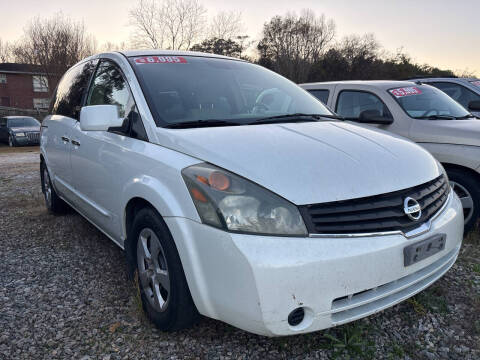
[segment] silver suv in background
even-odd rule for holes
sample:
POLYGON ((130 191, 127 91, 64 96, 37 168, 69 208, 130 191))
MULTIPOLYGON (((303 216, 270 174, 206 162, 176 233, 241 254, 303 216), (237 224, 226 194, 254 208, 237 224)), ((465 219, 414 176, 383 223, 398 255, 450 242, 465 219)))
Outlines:
POLYGON ((339 82, 312 83, 300 85, 346 120, 373 126, 411 139, 431 152, 442 164, 447 172, 452 186, 461 200, 464 210, 465 223, 467 231, 475 225, 480 212, 480 121, 458 103, 437 88, 426 84, 403 81, 343 81, 339 82))
POLYGON ((472 112, 475 116, 480 117, 480 79, 474 78, 417 78, 413 80, 432 85, 443 91, 459 103, 468 110, 472 112))

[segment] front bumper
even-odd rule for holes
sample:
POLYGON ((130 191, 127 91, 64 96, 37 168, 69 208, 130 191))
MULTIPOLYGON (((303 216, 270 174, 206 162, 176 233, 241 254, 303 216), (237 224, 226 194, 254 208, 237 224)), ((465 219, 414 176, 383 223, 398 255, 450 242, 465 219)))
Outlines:
POLYGON ((176 242, 194 301, 200 313, 254 333, 270 336, 289 335, 320 330, 364 317, 400 302, 422 290, 442 276, 455 262, 460 248, 463 235, 463 211, 457 196, 452 194, 441 214, 432 222, 430 232, 408 239, 400 234, 351 238, 300 238, 257 236, 228 233, 184 218, 170 217, 165 219, 176 242), (435 234, 447 234, 446 249, 406 268, 403 263, 403 247, 427 238, 435 234), (287 320, 289 313, 299 307, 304 307, 305 318, 298 326, 290 326, 287 320))

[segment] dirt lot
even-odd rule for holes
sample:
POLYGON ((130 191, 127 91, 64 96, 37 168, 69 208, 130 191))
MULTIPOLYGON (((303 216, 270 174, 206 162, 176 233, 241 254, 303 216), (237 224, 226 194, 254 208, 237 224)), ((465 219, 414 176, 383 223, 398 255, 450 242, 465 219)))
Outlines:
POLYGON ((56 218, 46 212, 40 188, 38 148, 23 148, 14 150, 1 146, 0 151, 0 359, 72 358, 91 359, 170 358, 226 359, 333 358, 435 359, 439 358, 480 359, 480 237, 478 231, 469 235, 465 241, 457 263, 445 276, 430 288, 412 299, 374 316, 328 331, 292 337, 271 339, 249 334, 218 321, 202 319, 198 325, 189 330, 168 334, 157 331, 142 315, 134 286, 126 280, 125 261, 122 251, 79 215, 73 212, 56 218))

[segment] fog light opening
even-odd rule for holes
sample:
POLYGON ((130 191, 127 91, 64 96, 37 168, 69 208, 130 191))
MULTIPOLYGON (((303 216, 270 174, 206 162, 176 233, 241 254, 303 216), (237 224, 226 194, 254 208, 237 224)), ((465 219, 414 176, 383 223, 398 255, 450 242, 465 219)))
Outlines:
POLYGON ((297 326, 303 322, 305 316, 305 312, 303 307, 300 307, 295 309, 288 315, 288 324, 291 326, 297 326))

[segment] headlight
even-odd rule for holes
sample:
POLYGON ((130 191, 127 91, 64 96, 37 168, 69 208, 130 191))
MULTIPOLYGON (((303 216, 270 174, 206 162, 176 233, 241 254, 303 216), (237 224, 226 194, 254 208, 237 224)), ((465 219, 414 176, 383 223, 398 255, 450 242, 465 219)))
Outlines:
POLYGON ((16 138, 17 137, 25 137, 25 133, 23 132, 18 132, 14 134, 16 138))
POLYGON ((258 234, 305 236, 307 232, 302 218, 296 206, 286 200, 262 187, 241 177, 209 164, 204 163, 186 168, 182 170, 182 175, 201 219, 203 223, 229 231, 258 234))

